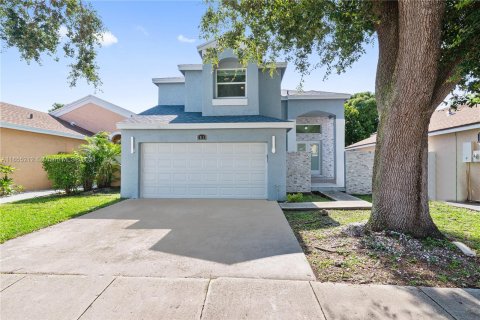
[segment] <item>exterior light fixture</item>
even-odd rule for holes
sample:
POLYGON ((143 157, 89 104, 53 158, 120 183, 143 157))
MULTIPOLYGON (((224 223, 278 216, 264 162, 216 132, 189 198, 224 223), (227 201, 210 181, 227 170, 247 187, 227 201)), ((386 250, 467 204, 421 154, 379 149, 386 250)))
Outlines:
POLYGON ((271 149, 272 154, 275 154, 276 152, 276 136, 272 136, 272 151, 271 149))
POLYGON ((131 154, 135 153, 135 144, 134 137, 130 137, 130 150, 131 154))

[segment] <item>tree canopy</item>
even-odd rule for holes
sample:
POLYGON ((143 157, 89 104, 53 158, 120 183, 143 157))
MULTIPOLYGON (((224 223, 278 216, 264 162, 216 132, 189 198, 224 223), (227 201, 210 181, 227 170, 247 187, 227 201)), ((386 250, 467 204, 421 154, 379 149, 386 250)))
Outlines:
MULTIPOLYGON (((295 1, 273 0, 269 1, 257 0, 204 0, 209 6, 201 21, 201 31, 204 39, 216 39, 217 46, 208 50, 206 59, 215 63, 219 52, 227 48, 233 48, 243 63, 254 61, 266 66, 271 66, 280 57, 294 63, 297 70, 304 76, 317 67, 324 66, 328 69, 326 76, 332 72, 343 73, 365 53, 365 46, 375 41, 378 27, 386 17, 381 1, 345 0, 303 0, 295 1), (313 56, 314 64, 309 58, 313 56)), ((439 76, 436 90, 437 96, 432 98, 432 102, 439 103, 456 88, 454 105, 460 103, 477 103, 480 98, 480 25, 480 1, 468 0, 446 0, 441 32, 441 44, 439 76)), ((394 3, 398 1, 386 1, 394 3)))
POLYGON ((35 0, 0 0, 0 38, 6 47, 16 47, 19 51, 22 59, 29 63, 33 61, 41 63, 43 53, 59 61, 58 50, 61 44, 64 57, 71 58, 69 80, 71 86, 75 86, 78 79, 83 78, 97 88, 101 83, 98 72, 99 67, 96 62, 97 49, 100 45, 102 34, 105 30, 103 23, 98 15, 91 5, 79 0, 57 0, 53 1, 35 0))
POLYGON ((48 111, 48 112, 52 112, 61 108, 65 105, 64 104, 55 102, 56 103, 53 103, 51 107, 48 111))
POLYGON ((372 213, 367 226, 372 231, 391 230, 410 234, 417 237, 441 236, 429 213, 428 194, 428 124, 435 109, 453 92, 453 106, 463 103, 472 104, 478 102, 480 93, 480 1, 470 0, 423 1, 407 0, 381 0, 375 1, 353 0, 299 0, 295 1, 275 0, 227 0, 219 1, 207 0, 208 8, 202 19, 201 28, 203 38, 216 40, 216 45, 206 51, 205 61, 217 65, 219 53, 231 47, 238 56, 241 63, 257 62, 274 72, 274 62, 285 59, 293 63, 302 76, 319 66, 326 66, 327 74, 344 72, 365 53, 365 46, 377 40, 379 56, 376 70, 375 97, 379 117, 372 184, 373 196, 372 213))
POLYGON ((344 105, 345 111, 345 145, 347 146, 364 139, 368 138, 369 136, 377 131, 378 121, 378 115, 375 97, 373 93, 367 92, 355 93, 349 100, 347 100, 344 105))

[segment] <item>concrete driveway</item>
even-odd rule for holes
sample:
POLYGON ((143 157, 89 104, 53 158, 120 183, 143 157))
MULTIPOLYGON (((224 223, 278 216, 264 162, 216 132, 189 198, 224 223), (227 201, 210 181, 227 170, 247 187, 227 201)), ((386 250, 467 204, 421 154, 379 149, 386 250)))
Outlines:
POLYGON ((188 277, 208 278, 229 277, 310 280, 316 279, 294 235, 277 203, 259 200, 166 200, 142 199, 125 201, 94 212, 7 242, 1 245, 0 271, 4 273, 34 273, 82 275, 169 277, 181 278, 188 277))

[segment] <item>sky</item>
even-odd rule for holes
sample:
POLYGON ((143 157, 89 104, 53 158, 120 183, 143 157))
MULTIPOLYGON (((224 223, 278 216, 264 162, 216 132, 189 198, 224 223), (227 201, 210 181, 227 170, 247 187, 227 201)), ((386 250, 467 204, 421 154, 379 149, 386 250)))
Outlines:
MULTIPOLYGON (((161 77, 182 76, 176 65, 181 64, 202 63, 196 47, 203 42, 199 37, 199 25, 201 17, 205 10, 205 5, 199 1, 91 1, 92 5, 97 11, 108 30, 103 39, 104 43, 99 49, 97 62, 100 67, 100 76, 103 84, 98 92, 84 81, 80 80, 76 87, 70 88, 68 83, 69 61, 61 56, 59 49, 60 61, 58 62, 45 55, 40 66, 35 62, 28 63, 20 59, 19 51, 14 48, 2 48, 0 68, 0 101, 46 112, 55 103, 68 104, 89 94, 93 94, 108 101, 137 113, 156 105, 157 97, 156 87, 152 82, 152 78, 161 77)), ((350 93, 365 91, 374 91, 375 73, 378 54, 376 45, 369 45, 365 55, 342 75, 330 75, 328 79, 324 80, 325 69, 317 69, 305 78, 303 89, 350 93)), ((290 63, 283 78, 282 89, 296 89, 300 82, 300 75, 290 63)))

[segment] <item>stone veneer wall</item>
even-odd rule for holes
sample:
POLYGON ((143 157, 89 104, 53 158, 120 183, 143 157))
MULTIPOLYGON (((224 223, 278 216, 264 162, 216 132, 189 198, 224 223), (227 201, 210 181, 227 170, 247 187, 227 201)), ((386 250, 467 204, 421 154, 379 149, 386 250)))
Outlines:
POLYGON ((287 155, 287 184, 286 186, 287 192, 311 192, 311 177, 310 152, 288 152, 287 155))
POLYGON ((372 151, 367 152, 363 151, 346 151, 345 155, 346 159, 346 192, 352 194, 372 194, 372 181, 374 157, 374 152, 372 151))
POLYGON ((328 178, 335 178, 335 169, 334 165, 335 159, 334 152, 335 154, 334 127, 334 118, 330 119, 327 117, 298 117, 296 120, 297 124, 317 124, 321 125, 321 134, 313 134, 297 133, 296 138, 297 142, 304 141, 319 141, 321 144, 321 153, 322 157, 321 159, 322 171, 320 176, 328 178))

